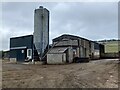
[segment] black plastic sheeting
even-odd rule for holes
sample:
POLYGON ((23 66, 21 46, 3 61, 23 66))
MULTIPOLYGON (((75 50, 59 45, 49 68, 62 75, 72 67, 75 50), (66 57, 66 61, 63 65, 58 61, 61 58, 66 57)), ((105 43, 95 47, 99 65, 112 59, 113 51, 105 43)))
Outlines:
POLYGON ((88 62, 89 62, 89 60, 91 59, 87 58, 75 57, 73 60, 73 62, 77 63, 88 62))

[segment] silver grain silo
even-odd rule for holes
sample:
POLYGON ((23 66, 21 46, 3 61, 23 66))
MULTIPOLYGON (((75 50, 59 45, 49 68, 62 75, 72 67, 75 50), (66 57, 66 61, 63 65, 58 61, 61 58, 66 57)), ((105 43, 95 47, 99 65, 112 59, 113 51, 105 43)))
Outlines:
POLYGON ((46 49, 48 49, 49 43, 49 11, 45 8, 42 7, 44 6, 41 6, 37 9, 35 9, 34 14, 34 45, 38 55, 39 55, 39 57, 40 59, 43 55, 46 49))

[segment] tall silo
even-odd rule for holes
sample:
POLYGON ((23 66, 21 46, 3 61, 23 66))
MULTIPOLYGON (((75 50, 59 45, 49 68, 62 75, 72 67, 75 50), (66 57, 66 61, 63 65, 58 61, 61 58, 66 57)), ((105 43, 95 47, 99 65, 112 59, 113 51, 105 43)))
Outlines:
POLYGON ((46 49, 47 51, 49 44, 49 11, 45 8, 42 7, 44 6, 41 6, 37 9, 35 9, 34 14, 34 44, 35 50, 36 50, 39 57, 40 59, 42 57, 46 49))

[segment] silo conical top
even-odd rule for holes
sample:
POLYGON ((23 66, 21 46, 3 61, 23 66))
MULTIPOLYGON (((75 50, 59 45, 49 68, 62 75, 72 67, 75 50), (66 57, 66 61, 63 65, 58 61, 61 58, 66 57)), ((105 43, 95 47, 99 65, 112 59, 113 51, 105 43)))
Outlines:
POLYGON ((39 8, 43 8, 43 6, 39 6, 39 8))

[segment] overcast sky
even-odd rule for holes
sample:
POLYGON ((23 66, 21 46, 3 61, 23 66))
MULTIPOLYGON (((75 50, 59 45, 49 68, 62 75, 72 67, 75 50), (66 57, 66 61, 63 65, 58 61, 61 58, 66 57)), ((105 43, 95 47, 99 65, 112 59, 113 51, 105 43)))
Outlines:
POLYGON ((47 3, 37 2, 35 3, 31 2, 27 2, 19 3, 11 2, 9 3, 2 3, 2 24, 0 24, 0 33, 1 33, 0 37, 0 41, 2 41, 2 48, 0 48, 0 50, 5 50, 9 49, 10 36, 11 37, 13 37, 26 35, 33 34, 34 28, 34 21, 33 23, 34 17, 34 9, 37 8, 41 5, 48 9, 50 12, 50 44, 52 41, 52 39, 63 34, 70 34, 75 35, 86 38, 92 40, 96 40, 109 39, 118 38, 118 6, 117 2, 101 2, 97 3, 93 2, 77 2, 75 3, 71 2, 63 3, 57 2, 55 3, 51 2, 47 3))

